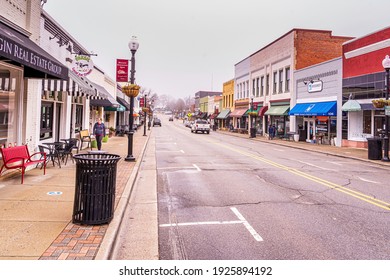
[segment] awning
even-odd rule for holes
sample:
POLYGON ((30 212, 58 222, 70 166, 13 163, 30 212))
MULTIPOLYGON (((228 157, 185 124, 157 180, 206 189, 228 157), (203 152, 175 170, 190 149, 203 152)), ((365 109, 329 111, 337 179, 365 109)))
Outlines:
POLYGON ((257 106, 257 109, 255 110, 250 109, 246 111, 244 115, 242 116, 246 117, 250 114, 248 113, 255 113, 257 116, 259 112, 262 107, 263 106, 257 106))
POLYGON ((228 116, 233 117, 239 118, 241 117, 245 114, 248 109, 246 108, 244 109, 236 109, 228 116))
POLYGON ((348 100, 342 107, 342 111, 361 111, 362 109, 360 105, 360 103, 355 100, 348 100))
POLYGON ((262 117, 264 116, 265 112, 267 112, 268 108, 268 106, 265 106, 261 107, 261 108, 259 112, 259 116, 262 117))
POLYGON ((210 119, 214 119, 220 114, 218 113, 213 113, 210 117, 210 119))
POLYGON ((332 102, 303 103, 297 104, 293 107, 289 113, 289 115, 298 116, 337 116, 337 102, 335 101, 330 101, 332 102))
POLYGON ((0 22, 0 57, 4 57, 21 64, 24 65, 24 75, 27 77, 50 78, 57 78, 67 80, 68 78, 68 68, 62 64, 26 36, 0 22))
POLYGON ((373 105, 371 101, 366 99, 364 100, 348 100, 342 107, 342 111, 352 112, 355 111, 360 111, 383 110, 382 108, 377 108, 373 105))
POLYGON ((124 99, 118 96, 117 95, 117 100, 121 105, 125 107, 127 111, 130 111, 130 104, 124 99))
POLYGON ((91 82, 92 85, 97 89, 98 93, 97 96, 104 99, 91 99, 90 104, 91 106, 110 107, 114 107, 116 108, 120 106, 120 105, 111 95, 105 88, 95 83, 91 82), (109 104, 107 105, 100 105, 102 104, 109 104))
POLYGON ((118 106, 120 107, 115 107, 107 106, 109 107, 104 107, 104 111, 115 111, 122 112, 126 111, 126 108, 124 106, 120 105, 118 106))
POLYGON ((275 106, 276 105, 272 106, 265 112, 265 115, 269 115, 278 116, 288 115, 288 110, 289 112, 290 107, 289 105, 275 106))
POLYGON ((219 119, 224 119, 228 118, 230 113, 230 109, 224 109, 226 110, 222 110, 216 118, 219 119))
POLYGON ((84 77, 80 77, 71 71, 70 70, 69 76, 67 81, 55 79, 42 79, 42 91, 68 91, 69 95, 76 96, 97 96, 98 92, 96 88, 92 84, 92 83, 88 78, 84 77))

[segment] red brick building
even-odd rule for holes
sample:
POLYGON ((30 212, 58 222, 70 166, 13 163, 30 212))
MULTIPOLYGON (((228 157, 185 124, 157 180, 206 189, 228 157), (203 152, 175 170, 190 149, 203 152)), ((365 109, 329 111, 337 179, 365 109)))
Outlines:
POLYGON ((372 99, 384 98, 385 78, 385 72, 382 65, 382 62, 386 55, 390 55, 390 26, 383 29, 356 39, 346 42, 343 46, 343 110, 345 113, 343 120, 343 146, 360 147, 367 147, 367 138, 375 136, 379 136, 380 131, 384 128, 385 118, 385 113, 383 109, 375 108, 372 103, 372 99), (355 103, 357 106, 350 106, 355 103))

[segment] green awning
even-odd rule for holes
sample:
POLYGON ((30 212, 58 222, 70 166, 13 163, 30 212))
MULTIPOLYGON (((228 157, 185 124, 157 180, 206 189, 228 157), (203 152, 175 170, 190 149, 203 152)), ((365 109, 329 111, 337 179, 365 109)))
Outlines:
POLYGON ((104 107, 104 110, 107 111, 115 111, 122 112, 126 111, 126 109, 123 105, 119 104, 119 107, 114 107, 108 106, 104 107))
POLYGON ((224 111, 223 109, 216 118, 219 119, 225 119, 229 116, 230 112, 230 109, 224 109, 224 111))
POLYGON ((273 106, 269 107, 268 111, 264 114, 266 115, 279 116, 288 115, 288 114, 290 107, 289 105, 285 105, 283 106, 273 106))
POLYGON ((259 112, 262 107, 263 106, 257 106, 257 109, 256 110, 248 109, 243 116, 246 117, 250 114, 248 113, 252 113, 252 112, 256 114, 257 117, 259 113, 259 112))
POLYGON ((342 111, 346 111, 351 112, 356 111, 360 111, 362 110, 361 106, 359 102, 355 100, 348 100, 342 107, 342 111))

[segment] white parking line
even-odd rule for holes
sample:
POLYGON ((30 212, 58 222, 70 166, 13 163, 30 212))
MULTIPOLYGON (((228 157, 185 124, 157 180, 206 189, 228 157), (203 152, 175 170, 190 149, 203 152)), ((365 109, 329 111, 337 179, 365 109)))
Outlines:
POLYGON ((362 178, 358 176, 357 178, 361 180, 362 181, 376 184, 380 184, 380 182, 373 181, 366 179, 362 178))
POLYGON ((197 169, 197 171, 201 172, 199 171, 203 171, 195 164, 192 165, 197 169))
POLYGON ((332 171, 336 171, 336 170, 323 167, 317 165, 302 161, 297 160, 297 162, 303 163, 303 164, 318 168, 324 170, 332 171))
POLYGON ((177 223, 165 224, 161 224, 158 226, 162 228, 171 227, 190 226, 211 225, 226 225, 239 224, 243 224, 245 227, 253 237, 255 240, 259 242, 264 241, 263 239, 254 229, 242 215, 235 207, 230 208, 233 212, 238 218, 240 220, 232 221, 217 221, 199 222, 177 223))
POLYGON ((246 220, 241 214, 235 207, 232 207, 231 209, 236 216, 242 221, 244 225, 247 229, 252 235, 256 241, 261 242, 259 241, 263 241, 262 237, 257 233, 254 229, 246 220))

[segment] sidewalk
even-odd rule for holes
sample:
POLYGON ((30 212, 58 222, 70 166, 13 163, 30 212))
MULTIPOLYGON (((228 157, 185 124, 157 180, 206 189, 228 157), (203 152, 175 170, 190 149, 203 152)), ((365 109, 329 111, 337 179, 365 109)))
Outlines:
POLYGON ((368 150, 363 148, 355 148, 339 147, 330 145, 320 144, 313 144, 305 142, 298 142, 286 140, 277 139, 269 140, 268 137, 260 136, 256 136, 256 138, 249 138, 249 134, 242 134, 225 131, 218 130, 217 133, 229 135, 242 138, 246 138, 251 141, 267 142, 272 144, 286 146, 304 150, 316 152, 331 155, 348 158, 371 163, 380 166, 386 167, 390 167, 390 162, 386 162, 379 160, 368 160, 368 150))
MULTIPOLYGON (((69 159, 67 165, 60 168, 48 163, 45 176, 40 168, 26 172, 24 185, 20 185, 20 174, 10 178, 5 177, 0 179, 0 259, 15 260, 27 259, 32 260, 92 260, 96 258, 108 228, 114 226, 112 222, 108 225, 94 226, 73 225, 72 220, 75 183, 75 175, 76 165, 69 159)), ((102 149, 109 153, 121 155, 121 159, 117 164, 115 216, 120 215, 117 207, 124 193, 130 193, 127 189, 131 189, 149 137, 152 131, 147 131, 148 137, 143 136, 143 132, 140 128, 134 135, 133 154, 137 162, 129 162, 123 161, 127 154, 127 137, 111 137, 107 143, 103 143, 102 149)), ((81 153, 85 153, 89 150, 85 149, 81 153)))

